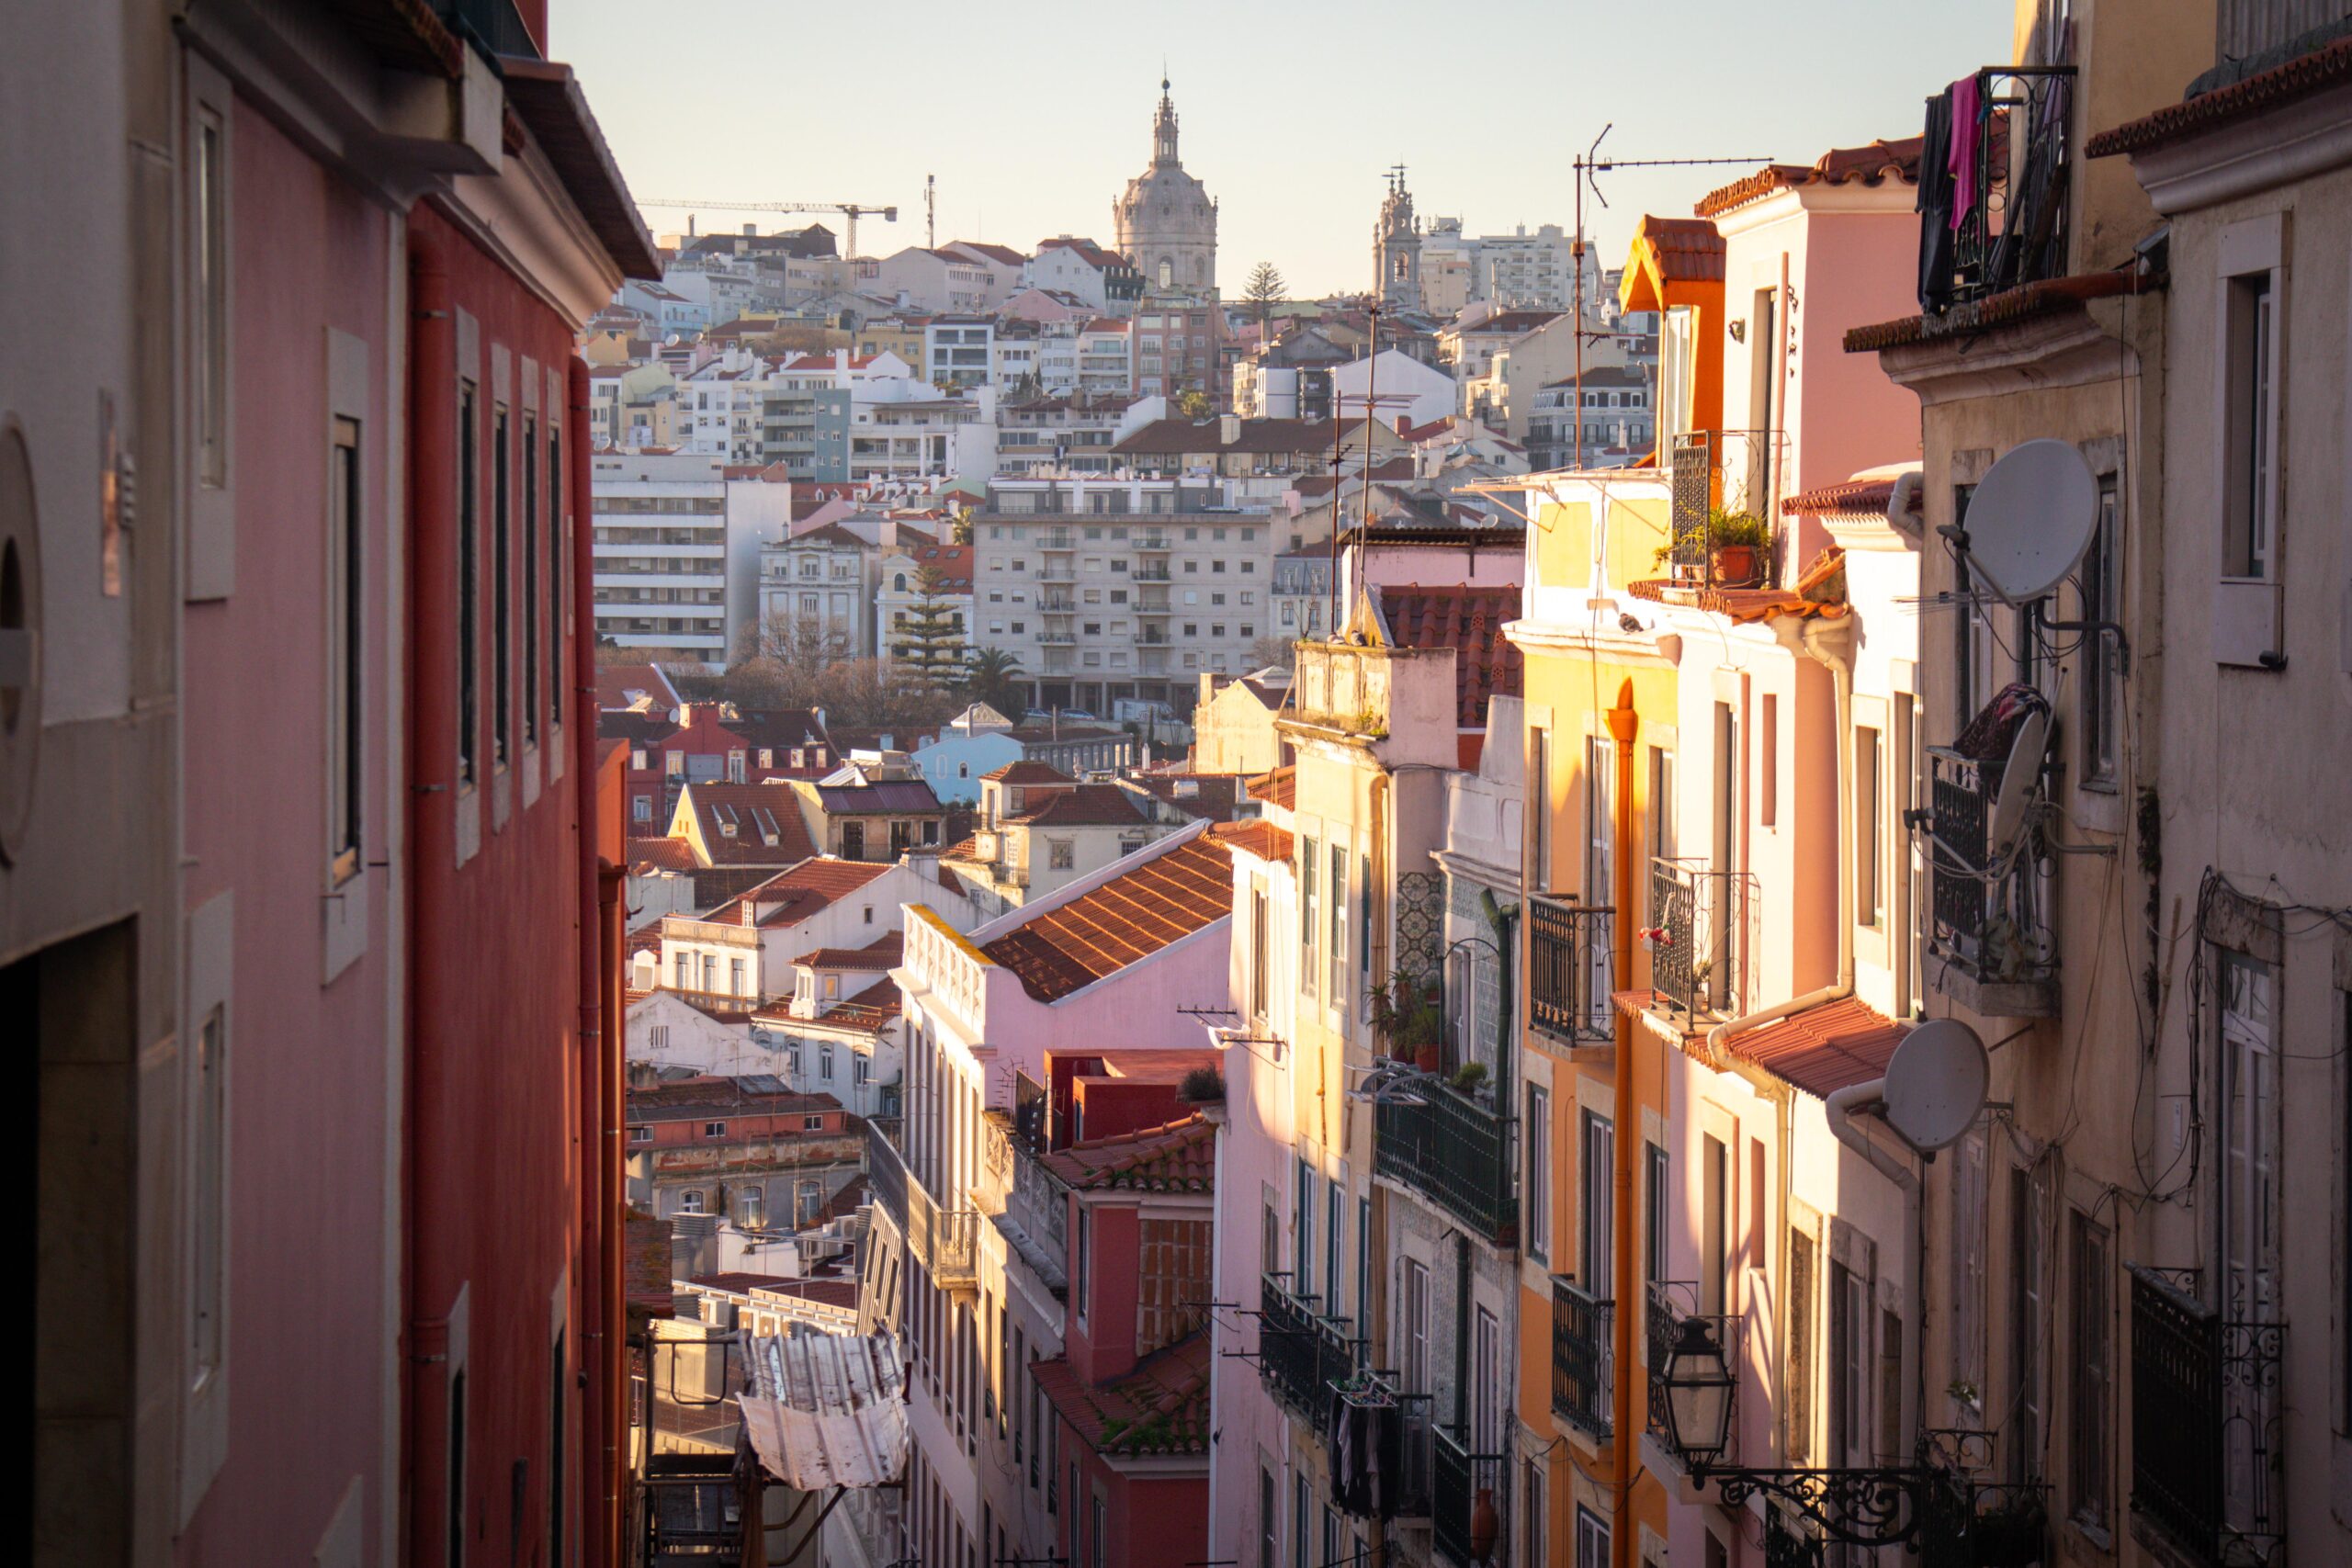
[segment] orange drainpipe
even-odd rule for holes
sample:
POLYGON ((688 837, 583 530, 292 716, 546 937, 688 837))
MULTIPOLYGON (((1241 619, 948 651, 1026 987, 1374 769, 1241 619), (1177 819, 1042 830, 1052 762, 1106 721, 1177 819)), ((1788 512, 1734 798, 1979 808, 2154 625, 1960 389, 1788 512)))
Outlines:
MULTIPOLYGON (((1634 1568, 1634 1530, 1630 1506, 1634 1476, 1634 1327, 1645 1315, 1636 1300, 1637 1278, 1634 1223, 1634 1152, 1639 1145, 1634 1055, 1634 1027, 1630 1015, 1619 1010, 1616 1019, 1616 1059, 1614 1066, 1614 1280, 1611 1475, 1612 1514, 1611 1542, 1612 1568, 1634 1568)), ((1617 774, 1614 868, 1616 914, 1612 921, 1617 989, 1631 988, 1634 927, 1634 760, 1639 723, 1629 680, 1621 686, 1618 705, 1607 712, 1617 774)))

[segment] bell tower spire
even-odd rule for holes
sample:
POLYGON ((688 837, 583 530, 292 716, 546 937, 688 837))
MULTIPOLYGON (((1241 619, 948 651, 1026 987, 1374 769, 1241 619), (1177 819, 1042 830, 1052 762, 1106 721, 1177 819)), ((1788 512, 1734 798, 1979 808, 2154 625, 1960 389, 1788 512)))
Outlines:
POLYGON ((1169 78, 1164 74, 1161 84, 1162 91, 1155 120, 1153 162, 1159 165, 1173 165, 1179 164, 1178 146, 1178 117, 1173 107, 1169 78))

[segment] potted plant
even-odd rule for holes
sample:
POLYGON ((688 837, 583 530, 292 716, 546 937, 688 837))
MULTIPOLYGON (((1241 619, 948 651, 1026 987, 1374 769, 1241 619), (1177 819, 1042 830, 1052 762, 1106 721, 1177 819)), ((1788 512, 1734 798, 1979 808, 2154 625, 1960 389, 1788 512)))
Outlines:
POLYGON ((1483 1063, 1473 1060, 1463 1063, 1453 1077, 1453 1088, 1464 1094, 1474 1094, 1483 1089, 1488 1079, 1488 1070, 1483 1063))
POLYGON ((1372 1025, 1392 1057, 1413 1062, 1419 1070, 1431 1074, 1441 1070, 1443 1031, 1442 990, 1434 977, 1422 981, 1400 970, 1391 976, 1387 986, 1372 989, 1368 998, 1372 1025))
POLYGON ((1221 1103, 1226 1098, 1225 1081, 1216 1068, 1204 1066, 1190 1069, 1181 1080, 1178 1094, 1182 1101, 1195 1105, 1221 1103))
POLYGON ((1707 527, 1709 561, 1712 578, 1716 586, 1750 586, 1761 581, 1773 539, 1769 523, 1752 513, 1713 509, 1707 527))

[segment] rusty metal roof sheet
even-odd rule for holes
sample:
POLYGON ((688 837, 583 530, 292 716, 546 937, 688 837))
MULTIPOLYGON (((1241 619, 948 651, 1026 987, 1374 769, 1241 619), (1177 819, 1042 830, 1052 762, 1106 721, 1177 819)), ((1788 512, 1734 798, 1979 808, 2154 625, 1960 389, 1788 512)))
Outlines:
POLYGON ((798 1490, 813 1492, 837 1486, 867 1487, 888 1483, 903 1474, 910 1443, 904 1370, 893 1339, 888 1335, 754 1337, 746 1341, 747 1384, 739 1398, 745 1432, 767 1473, 798 1490))

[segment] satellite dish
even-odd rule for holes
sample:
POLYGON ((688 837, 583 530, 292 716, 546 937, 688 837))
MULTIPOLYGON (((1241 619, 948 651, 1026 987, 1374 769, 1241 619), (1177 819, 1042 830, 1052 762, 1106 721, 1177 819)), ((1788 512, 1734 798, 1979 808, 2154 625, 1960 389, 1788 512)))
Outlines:
POLYGON ((1987 869, 2006 863, 2015 850, 2023 829, 2028 800, 2038 784, 2048 738, 2049 716, 2039 707, 2029 712, 2018 728, 1986 829, 1987 869))
POLYGON ((2077 449, 2062 440, 2042 438, 2021 443, 1996 462, 1971 495, 1964 525, 1967 558, 1973 572, 2007 604, 2018 605, 2050 594, 2081 559, 2094 536, 2098 502, 2097 479, 2077 449))
POLYGON ((1950 1147, 1973 1125, 1985 1104, 1989 1084, 1989 1063, 1985 1048, 1974 1030, 1955 1019, 1925 1021, 1911 1031, 1896 1047, 1884 1074, 1885 1119, 1908 1144, 1923 1153, 1950 1147))

